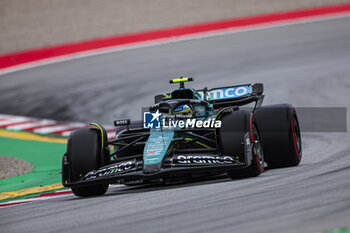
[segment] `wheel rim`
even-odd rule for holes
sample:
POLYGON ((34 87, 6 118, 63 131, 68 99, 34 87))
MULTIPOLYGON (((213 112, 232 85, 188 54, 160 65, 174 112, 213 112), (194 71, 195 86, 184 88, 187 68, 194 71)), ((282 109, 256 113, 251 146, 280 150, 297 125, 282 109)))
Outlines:
POLYGON ((300 160, 301 156, 301 142, 300 129, 297 121, 295 117, 293 117, 292 125, 294 141, 297 154, 300 160))
POLYGON ((256 127, 253 124, 253 134, 254 142, 253 152, 255 156, 257 159, 256 163, 257 161, 260 170, 262 171, 264 166, 264 163, 263 152, 259 135, 256 127))

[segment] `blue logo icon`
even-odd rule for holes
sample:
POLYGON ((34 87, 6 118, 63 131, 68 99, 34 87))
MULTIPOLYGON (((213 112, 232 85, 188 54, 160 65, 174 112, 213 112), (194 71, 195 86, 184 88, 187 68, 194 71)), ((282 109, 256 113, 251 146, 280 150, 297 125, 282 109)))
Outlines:
POLYGON ((155 111, 157 112, 144 112, 143 117, 143 127, 146 128, 151 129, 160 128, 160 119, 159 117, 163 114, 159 113, 159 110, 155 111))

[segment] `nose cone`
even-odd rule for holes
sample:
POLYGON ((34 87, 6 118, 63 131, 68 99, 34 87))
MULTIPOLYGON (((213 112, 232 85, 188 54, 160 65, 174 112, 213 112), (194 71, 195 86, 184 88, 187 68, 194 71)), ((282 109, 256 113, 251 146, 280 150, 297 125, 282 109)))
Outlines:
POLYGON ((162 162, 165 156, 166 155, 171 144, 174 136, 174 131, 155 129, 150 131, 150 135, 146 143, 143 154, 143 172, 146 173, 154 173, 160 171, 160 170, 162 166, 162 162))

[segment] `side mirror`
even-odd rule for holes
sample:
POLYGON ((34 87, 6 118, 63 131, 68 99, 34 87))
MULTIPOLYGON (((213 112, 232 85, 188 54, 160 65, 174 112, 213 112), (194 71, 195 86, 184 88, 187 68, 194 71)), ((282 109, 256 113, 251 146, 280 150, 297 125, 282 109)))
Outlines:
POLYGON ((262 83, 255 83, 257 84, 253 84, 252 87, 252 93, 258 95, 262 95, 263 93, 264 88, 262 83))
POLYGON ((156 95, 154 101, 155 99, 155 104, 156 104, 164 100, 165 97, 166 99, 166 95, 162 94, 158 94, 160 95, 156 95))

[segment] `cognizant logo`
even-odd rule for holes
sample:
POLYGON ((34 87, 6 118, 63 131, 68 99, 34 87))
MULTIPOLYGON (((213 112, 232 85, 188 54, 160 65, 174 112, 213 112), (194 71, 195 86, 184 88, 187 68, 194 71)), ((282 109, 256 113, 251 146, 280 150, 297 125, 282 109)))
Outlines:
POLYGON ((237 87, 224 88, 213 90, 208 93, 209 95, 209 99, 211 100, 224 99, 231 98, 235 98, 243 96, 249 94, 250 90, 250 87, 248 86, 241 86, 237 87))
POLYGON ((220 128, 221 126, 221 122, 220 120, 216 120, 212 118, 208 118, 204 120, 194 118, 180 119, 173 118, 168 116, 166 117, 162 117, 162 115, 158 110, 155 112, 144 112, 143 119, 143 127, 149 129, 166 128, 164 129, 175 128, 220 128))
MULTIPOLYGON (((209 100, 220 100, 225 99, 236 98, 248 95, 251 93, 251 89, 250 85, 245 85, 241 86, 231 87, 226 87, 213 89, 207 92, 206 95, 207 93, 206 99, 209 100)), ((204 94, 203 92, 199 92, 199 94, 204 100, 204 94)))

